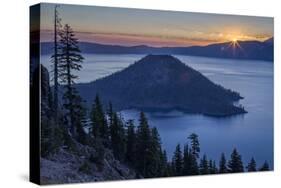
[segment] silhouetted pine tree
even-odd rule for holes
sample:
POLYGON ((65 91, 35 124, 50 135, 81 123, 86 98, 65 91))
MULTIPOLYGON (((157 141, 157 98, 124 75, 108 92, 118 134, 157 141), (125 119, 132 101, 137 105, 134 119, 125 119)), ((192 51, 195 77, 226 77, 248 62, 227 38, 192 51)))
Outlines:
POLYGON ((137 169, 140 174, 145 177, 149 177, 147 171, 148 173, 149 157, 149 152, 151 140, 151 134, 147 120, 144 113, 142 111, 140 114, 139 125, 137 129, 137 159, 136 163, 137 169))
POLYGON ((189 153, 189 147, 187 143, 184 147, 183 162, 183 175, 188 175, 192 174, 190 172, 190 168, 191 164, 189 163, 191 163, 189 153))
POLYGON ((78 93, 76 93, 76 90, 72 90, 74 91, 73 106, 73 110, 75 115, 73 119, 73 122, 76 128, 76 135, 75 139, 79 142, 83 144, 88 144, 88 140, 87 139, 88 137, 83 127, 85 127, 84 126, 86 122, 86 109, 83 104, 84 102, 81 97, 80 97, 78 93))
POLYGON ((234 173, 240 172, 244 172, 244 169, 241 157, 237 151, 236 148, 235 148, 232 153, 231 155, 231 159, 229 160, 228 165, 229 172, 234 173))
POLYGON ((197 160, 199 157, 200 149, 199 138, 198 140, 198 135, 194 133, 193 133, 187 138, 190 139, 191 145, 191 152, 196 158, 197 160))
POLYGON ((133 120, 129 120, 127 123, 127 143, 126 156, 126 160, 130 165, 135 166, 136 160, 136 136, 135 129, 134 125, 133 120))
POLYGON ((198 135, 194 133, 193 133, 187 138, 190 140, 191 144, 191 148, 189 150, 187 145, 186 144, 187 150, 185 147, 185 155, 184 174, 187 175, 195 175, 199 174, 199 169, 198 165, 197 160, 199 157, 200 150, 200 146, 198 138, 198 135))
POLYGON ((181 148, 180 149, 180 145, 179 143, 176 147, 173 157, 173 162, 175 173, 175 174, 173 175, 178 176, 182 175, 183 169, 183 158, 181 148))
POLYGON ((183 168, 183 175, 198 175, 199 173, 199 169, 196 156, 193 153, 191 148, 190 150, 188 144, 186 144, 184 148, 184 152, 183 161, 184 161, 183 168))
POLYGON ((197 157, 192 153, 192 150, 189 151, 190 169, 190 174, 187 175, 198 175, 199 173, 199 169, 197 161, 197 157))
POLYGON ((219 164, 219 173, 227 173, 228 171, 226 164, 226 159, 224 153, 222 153, 221 156, 219 164))
POLYGON ((159 176, 162 177, 166 177, 170 176, 168 166, 168 161, 166 152, 165 149, 162 153, 161 151, 160 162, 160 169, 159 167, 160 171, 159 176))
POLYGON ((122 161, 125 159, 126 151, 126 139, 124 126, 122 120, 121 122, 121 117, 120 119, 115 111, 113 114, 113 122, 111 128, 110 126, 111 140, 111 144, 113 151, 114 155, 117 159, 122 161))
POLYGON ((256 163, 253 157, 252 157, 249 163, 246 168, 247 168, 248 172, 255 172, 256 170, 256 163))
POLYGON ((260 167, 259 171, 269 171, 269 166, 267 161, 265 161, 261 168, 260 167))
POLYGON ((151 141, 149 151, 148 169, 148 173, 149 177, 159 177, 161 174, 161 157, 162 153, 161 142, 159 134, 157 128, 153 127, 151 130, 151 141))
MULTIPOLYGON (((205 174, 209 174, 210 172, 210 170, 212 167, 211 165, 209 170, 209 164, 207 158, 207 157, 204 153, 202 160, 201 158, 199 168, 200 174, 204 175, 205 174)), ((212 165, 212 163, 210 164, 212 165)))
POLYGON ((78 94, 73 86, 74 80, 78 78, 77 76, 73 74, 73 71, 78 71, 82 68, 81 64, 84 58, 80 54, 81 52, 78 46, 78 39, 76 38, 74 33, 70 26, 66 24, 63 29, 60 33, 60 49, 59 60, 60 62, 58 66, 59 72, 59 77, 64 85, 65 83, 65 91, 63 96, 64 102, 64 108, 67 110, 66 115, 68 126, 69 124, 71 134, 74 136, 76 135, 77 127, 75 127, 75 123, 76 119, 75 120, 76 113, 75 115, 76 108, 78 104, 74 104, 74 101, 77 100, 78 94))
POLYGON ((59 18, 59 14, 57 9, 59 5, 55 5, 54 14, 54 52, 52 56, 51 57, 51 61, 53 65, 53 71, 52 69, 53 75, 54 86, 53 99, 54 97, 53 104, 54 117, 56 124, 58 120, 58 94, 59 76, 59 42, 58 44, 59 40, 58 38, 61 27, 61 19, 59 18))
POLYGON ((213 174, 217 174, 218 172, 218 168, 217 167, 215 159, 213 162, 213 168, 212 172, 213 174))
POLYGON ((209 174, 211 174, 211 173, 213 169, 213 161, 211 160, 208 161, 209 174))
POLYGON ((219 171, 218 170, 216 166, 215 160, 209 160, 209 174, 215 174, 219 171))
POLYGON ((96 95, 92 108, 91 114, 92 128, 93 134, 95 137, 99 137, 102 138, 104 143, 108 141, 108 135, 109 133, 106 119, 100 99, 98 95, 96 95))

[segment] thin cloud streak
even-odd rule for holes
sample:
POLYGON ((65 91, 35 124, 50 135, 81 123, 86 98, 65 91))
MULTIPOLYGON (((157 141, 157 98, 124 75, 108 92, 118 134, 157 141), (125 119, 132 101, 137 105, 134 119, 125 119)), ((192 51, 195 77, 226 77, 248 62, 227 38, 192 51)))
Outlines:
MULTIPOLYGON (((168 36, 146 35, 141 35, 126 33, 108 33, 82 32, 78 31, 76 34, 80 41, 81 41, 106 44, 123 45, 127 46, 144 45, 159 47, 164 46, 203 46, 215 43, 226 42, 225 37, 231 37, 229 36, 225 36, 221 33, 213 34, 209 34, 211 39, 200 37, 194 38, 175 36, 168 36), (217 35, 216 39, 212 39, 214 35, 217 35)), ((53 30, 41 30, 42 41, 52 41, 53 37, 53 30)), ((261 36, 257 37, 247 36, 239 36, 240 40, 260 40, 262 41, 267 39, 271 36, 261 36)))
MULTIPOLYGON (((195 13, 168 11, 162 11, 135 9, 116 8, 89 6, 61 5, 59 9, 60 16, 63 24, 67 23, 71 25, 80 41, 84 41, 108 44, 116 44, 129 46, 136 45, 165 46, 179 46, 206 45, 221 42, 226 42, 234 40, 256 40, 263 41, 273 36, 273 18, 246 16, 242 16, 213 14, 195 13)), ((43 41, 48 41, 52 39, 53 16, 54 4, 42 4, 41 21, 43 41)))

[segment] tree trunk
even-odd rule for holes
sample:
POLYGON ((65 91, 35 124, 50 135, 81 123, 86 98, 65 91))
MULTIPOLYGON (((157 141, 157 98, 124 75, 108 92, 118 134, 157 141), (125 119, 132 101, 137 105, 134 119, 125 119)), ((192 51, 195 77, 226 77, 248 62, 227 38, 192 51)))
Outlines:
POLYGON ((54 115, 55 121, 57 124, 58 114, 58 50, 57 33, 57 27, 58 17, 57 6, 55 6, 54 19, 54 106, 53 104, 54 110, 54 115))

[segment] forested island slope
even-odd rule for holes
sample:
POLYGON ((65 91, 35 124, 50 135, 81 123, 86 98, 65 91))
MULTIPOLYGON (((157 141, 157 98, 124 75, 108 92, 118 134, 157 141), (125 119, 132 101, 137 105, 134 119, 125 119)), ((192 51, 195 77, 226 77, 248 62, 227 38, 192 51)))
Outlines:
POLYGON ((103 104, 112 103, 116 110, 135 109, 153 111, 161 111, 180 110, 189 113, 196 113, 215 116, 225 116, 237 114, 246 113, 243 107, 234 106, 233 102, 243 99, 239 93, 223 87, 214 83, 197 71, 186 65, 176 58, 170 55, 148 55, 121 71, 115 73, 111 75, 89 83, 82 83, 75 86, 78 90, 80 94, 87 102, 89 106, 97 94, 103 96, 103 104))

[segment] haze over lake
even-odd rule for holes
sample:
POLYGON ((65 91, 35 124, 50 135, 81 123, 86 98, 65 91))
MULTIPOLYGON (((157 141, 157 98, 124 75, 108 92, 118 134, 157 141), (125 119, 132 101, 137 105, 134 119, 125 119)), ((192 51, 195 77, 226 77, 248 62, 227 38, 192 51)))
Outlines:
MULTIPOLYGON (((193 115, 175 111, 167 113, 156 112, 152 113, 146 112, 151 127, 156 126, 161 136, 164 149, 166 149, 170 158, 173 153, 177 143, 184 144, 187 140, 187 136, 193 132, 199 135, 201 147, 201 154, 206 153, 210 159, 214 159, 218 162, 221 152, 225 152, 227 159, 235 146, 242 156, 245 163, 249 162, 250 158, 254 156, 259 167, 266 159, 272 169, 273 163, 273 62, 242 60, 222 59, 186 56, 174 55, 179 59, 193 68, 197 70, 214 82, 232 90, 239 92, 244 99, 239 101, 249 113, 225 118, 217 118, 200 115, 193 115)), ((145 56, 146 55, 104 55, 82 54, 85 58, 83 65, 83 69, 77 73, 79 77, 78 83, 89 82, 121 70, 145 56)), ((138 122, 139 113, 135 110, 126 110, 121 112, 125 119, 133 119, 138 122)), ((50 56, 41 56, 41 62, 50 70, 50 56)))

